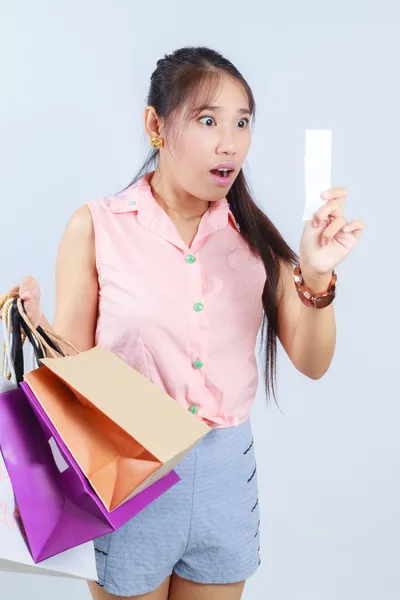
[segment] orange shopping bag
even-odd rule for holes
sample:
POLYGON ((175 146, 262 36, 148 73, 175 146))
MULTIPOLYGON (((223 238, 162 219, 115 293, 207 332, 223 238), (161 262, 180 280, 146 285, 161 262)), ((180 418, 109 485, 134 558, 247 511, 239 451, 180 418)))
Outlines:
POLYGON ((41 359, 43 366, 25 375, 26 381, 106 508, 112 510, 171 471, 200 439, 211 430, 208 426, 186 410, 162 390, 115 355, 103 347, 99 346, 75 356, 41 359))

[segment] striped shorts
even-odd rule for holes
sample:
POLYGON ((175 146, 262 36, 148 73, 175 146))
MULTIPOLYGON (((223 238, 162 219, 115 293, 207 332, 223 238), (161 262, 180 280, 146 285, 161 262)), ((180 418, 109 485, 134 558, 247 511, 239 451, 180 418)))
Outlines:
POLYGON ((97 539, 95 544, 98 574, 98 584, 110 593, 120 596, 136 596, 154 591, 174 570, 180 577, 203 584, 225 584, 247 580, 259 567, 259 513, 256 466, 253 439, 250 420, 238 427, 212 430, 184 459, 176 469, 181 481, 117 531, 97 539))

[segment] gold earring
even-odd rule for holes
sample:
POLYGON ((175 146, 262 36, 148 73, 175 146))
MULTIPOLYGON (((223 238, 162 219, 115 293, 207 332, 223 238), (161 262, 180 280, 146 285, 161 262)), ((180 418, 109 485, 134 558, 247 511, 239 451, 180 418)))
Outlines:
POLYGON ((158 150, 164 145, 163 139, 157 136, 153 136, 151 139, 150 144, 151 142, 152 147, 158 150))

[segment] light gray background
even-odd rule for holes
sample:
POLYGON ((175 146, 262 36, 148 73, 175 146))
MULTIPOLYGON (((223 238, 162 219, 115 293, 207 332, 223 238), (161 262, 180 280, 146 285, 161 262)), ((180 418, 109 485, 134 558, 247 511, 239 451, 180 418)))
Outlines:
MULTIPOLYGON (((90 0, 0 2, 0 143, 1 251, 0 291, 16 283, 24 274, 34 274, 42 284, 44 309, 50 318, 54 309, 54 268, 57 246, 71 212, 86 201, 122 188, 130 181, 146 152, 140 118, 150 74, 160 56, 185 44, 205 44, 223 51, 248 78, 258 101, 258 117, 249 163, 255 196, 297 251, 302 226, 304 129, 309 128, 333 129, 333 185, 346 185, 350 192, 346 208, 348 218, 365 218, 369 227, 355 253, 340 267, 337 304, 338 348, 330 373, 317 383, 298 375, 281 352, 279 372, 279 399, 282 411, 266 407, 262 388, 259 392, 254 411, 262 510, 262 567, 246 588, 245 599, 296 600, 398 600, 400 596, 399 547, 400 524, 398 340, 399 334, 397 244, 399 209, 400 70, 399 11, 395 3, 363 0, 264 2, 254 0, 222 2, 149 2, 90 0)), ((8 600, 29 598, 88 599, 84 583, 0 573, 0 596, 8 600)))

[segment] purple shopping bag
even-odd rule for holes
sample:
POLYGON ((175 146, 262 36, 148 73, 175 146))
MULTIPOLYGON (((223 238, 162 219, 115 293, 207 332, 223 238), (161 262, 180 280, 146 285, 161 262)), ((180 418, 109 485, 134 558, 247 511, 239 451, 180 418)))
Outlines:
POLYGON ((173 471, 111 512, 106 509, 95 493, 34 395, 26 383, 22 383, 20 388, 0 394, 0 446, 11 482, 31 554, 35 563, 113 531, 119 528, 179 481, 179 477, 173 471))

